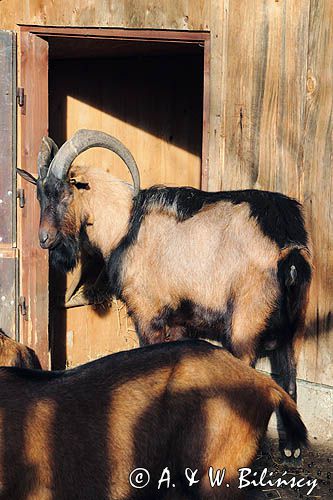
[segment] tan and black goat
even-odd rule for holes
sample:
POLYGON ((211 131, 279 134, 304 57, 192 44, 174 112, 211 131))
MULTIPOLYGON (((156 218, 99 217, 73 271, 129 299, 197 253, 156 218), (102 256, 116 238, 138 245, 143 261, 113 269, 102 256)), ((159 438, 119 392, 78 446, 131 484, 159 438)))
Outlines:
POLYGON ((244 497, 244 489, 238 488, 238 468, 250 467, 273 411, 279 407, 295 449, 306 443, 306 430, 293 401, 272 379, 247 366, 224 350, 202 341, 184 341, 145 347, 109 356, 68 371, 52 372, 0 367, 0 499, 23 500, 75 500, 143 500, 236 499, 244 497), (222 486, 210 487, 209 470, 213 480, 220 469, 225 474, 222 486), (191 487, 188 480, 191 476, 196 482, 191 487))
POLYGON ((109 292, 125 301, 143 344, 193 337, 199 337, 220 341, 236 356, 254 367, 260 352, 270 352, 279 365, 283 379, 282 385, 296 401, 296 359, 302 338, 311 276, 311 245, 304 223, 302 207, 298 202, 281 194, 255 190, 231 191, 211 193, 185 187, 173 188, 161 186, 140 190, 138 169, 132 155, 120 142, 103 132, 80 130, 58 150, 54 142, 48 138, 43 139, 39 157, 39 179, 24 171, 18 172, 28 180, 36 184, 41 213, 39 237, 41 246, 50 250, 51 261, 65 271, 75 267, 81 252, 89 252, 105 260, 109 281, 109 292), (117 153, 126 162, 134 181, 134 187, 97 168, 70 166, 77 155, 91 147, 105 147, 117 153))

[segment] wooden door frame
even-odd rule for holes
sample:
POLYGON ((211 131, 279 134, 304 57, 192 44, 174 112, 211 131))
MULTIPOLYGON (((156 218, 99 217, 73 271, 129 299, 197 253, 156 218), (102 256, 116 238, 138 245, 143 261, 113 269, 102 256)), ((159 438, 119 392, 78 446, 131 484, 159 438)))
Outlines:
MULTIPOLYGON (((209 120, 210 72, 210 32, 141 29, 143 30, 110 28, 55 27, 24 25, 19 25, 19 47, 18 52, 19 86, 24 89, 24 103, 19 114, 19 133, 18 156, 21 162, 20 167, 34 173, 37 168, 37 158, 41 136, 48 134, 48 83, 49 39, 53 37, 70 37, 86 39, 117 40, 156 42, 170 42, 182 44, 202 44, 204 51, 203 86, 202 156, 201 160, 201 187, 206 190, 208 186, 209 120)), ((26 204, 18 216, 20 230, 19 239, 21 260, 20 295, 26 299, 27 312, 20 318, 20 340, 35 349, 44 368, 50 368, 48 320, 48 252, 40 249, 35 229, 39 224, 39 208, 36 196, 35 187, 21 180, 17 180, 26 192, 26 204)))
MULTIPOLYGON (((36 195, 36 187, 19 177, 17 181, 20 187, 24 189, 24 206, 18 209, 18 246, 20 250, 20 336, 20 341, 35 349, 43 367, 47 369, 50 365, 48 334, 48 253, 40 248, 37 233, 37 229, 39 225, 39 206, 36 195)), ((41 137, 48 134, 48 43, 40 37, 25 32, 20 34, 18 46, 18 87, 24 89, 24 94, 21 98, 18 109, 18 166, 36 175, 37 171, 37 158, 41 137)))

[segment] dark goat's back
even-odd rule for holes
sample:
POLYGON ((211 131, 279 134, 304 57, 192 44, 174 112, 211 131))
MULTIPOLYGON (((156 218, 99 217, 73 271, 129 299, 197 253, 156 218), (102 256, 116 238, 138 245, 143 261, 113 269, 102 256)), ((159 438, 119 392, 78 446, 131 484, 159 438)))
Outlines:
POLYGON ((184 472, 187 467, 198 470, 197 494, 201 498, 238 498, 239 491, 235 485, 238 468, 249 466, 257 451, 259 441, 265 431, 271 414, 285 398, 292 403, 284 406, 289 416, 296 412, 294 403, 272 380, 250 368, 223 350, 201 341, 186 341, 147 347, 109 356, 66 372, 48 372, 10 368, 0 368, 0 433, 6 461, 1 462, 1 474, 4 491, 14 500, 28 497, 33 492, 36 497, 51 494, 58 500, 80 496, 80 500, 95 498, 115 500, 121 498, 156 498, 157 484, 164 468, 169 466, 175 487, 175 497, 188 494, 184 472), (233 486, 211 496, 211 489, 207 482, 207 471, 210 466, 217 468, 226 467, 228 481, 233 486), (137 467, 149 469, 151 481, 142 492, 131 487, 128 480, 130 472, 137 467))

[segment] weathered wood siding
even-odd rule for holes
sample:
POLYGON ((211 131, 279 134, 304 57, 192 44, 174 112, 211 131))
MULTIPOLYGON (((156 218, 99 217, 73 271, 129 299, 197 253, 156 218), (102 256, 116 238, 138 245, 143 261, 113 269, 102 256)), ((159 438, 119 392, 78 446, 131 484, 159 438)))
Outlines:
POLYGON ((105 26, 139 28, 194 30, 211 30, 209 180, 209 189, 251 187, 278 190, 297 197, 306 204, 314 243, 315 269, 308 320, 308 337, 302 356, 299 373, 306 380, 333 385, 333 344, 331 311, 333 291, 332 218, 332 154, 333 2, 329 0, 241 0, 171 1, 167 2, 153 1, 112 1, 94 0, 41 2, 36 0, 19 1, 3 0, 0 5, 0 20, 3 28, 14 29, 15 23, 78 26, 105 26))
POLYGON ((50 1, 37 0, 2 0, 0 8, 1 12, 2 24, 6 24, 6 29, 13 29, 16 24, 26 24, 68 26, 86 26, 165 29, 194 30, 208 30, 210 18, 210 2, 206 0, 170 0, 161 2, 160 0, 57 0, 50 1))
POLYGON ((308 317, 308 337, 303 351, 299 369, 299 376, 307 380, 333 385, 333 360, 332 309, 333 305, 332 202, 333 150, 332 135, 333 73, 333 2, 302 0, 296 2, 263 0, 241 2, 230 0, 228 4, 228 30, 225 48, 225 114, 223 139, 225 151, 220 185, 211 186, 226 189, 235 189, 252 187, 279 191, 295 197, 304 203, 308 213, 314 245, 314 280, 308 317))
POLYGON ((16 35, 7 31, 0 31, 0 38, 0 327, 9 335, 15 338, 17 330, 17 266, 16 231, 16 186, 14 168, 16 161, 16 151, 15 147, 16 137, 16 101, 15 97, 16 91, 16 35))

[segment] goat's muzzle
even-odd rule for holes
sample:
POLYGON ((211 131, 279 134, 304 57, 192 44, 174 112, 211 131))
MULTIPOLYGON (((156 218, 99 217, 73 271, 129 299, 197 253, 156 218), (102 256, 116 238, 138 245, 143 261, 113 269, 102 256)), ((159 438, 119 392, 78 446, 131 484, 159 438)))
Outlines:
POLYGON ((39 231, 39 239, 41 248, 46 249, 50 249, 54 248, 57 244, 59 240, 59 232, 53 229, 45 227, 41 227, 39 231))

